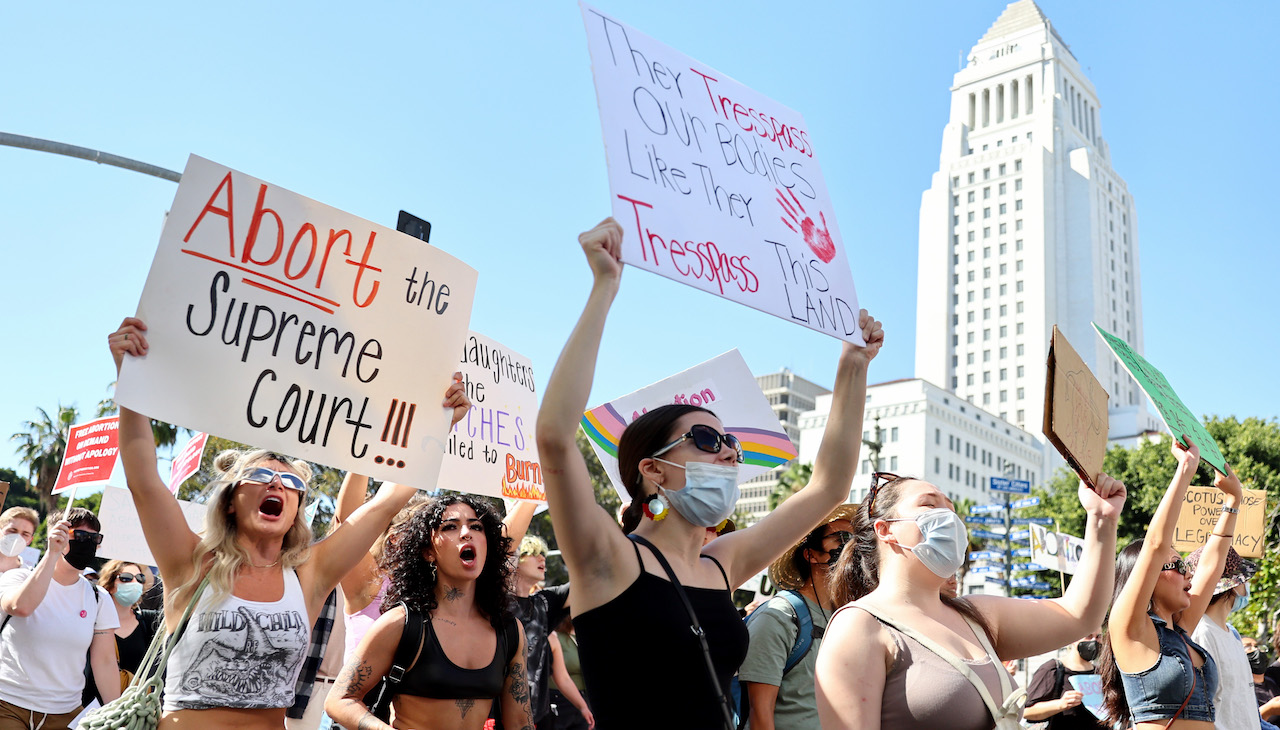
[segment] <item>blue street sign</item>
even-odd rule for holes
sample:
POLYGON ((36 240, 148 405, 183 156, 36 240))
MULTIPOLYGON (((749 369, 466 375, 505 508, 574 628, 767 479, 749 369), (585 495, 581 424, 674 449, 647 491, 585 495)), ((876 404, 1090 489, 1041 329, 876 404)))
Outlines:
POLYGON ((1012 524, 1035 524, 1048 526, 1053 524, 1053 519, 1048 517, 1016 517, 1012 519, 1012 524))
POLYGON ((970 513, 981 513, 998 512, 1004 510, 1004 505, 1000 504, 991 504, 987 505, 981 505, 970 507, 970 513))
POLYGON ((1003 560, 1004 556, 1003 552, 991 550, 989 551, 970 551, 969 556, 970 560, 1003 560))
POLYGON ((1006 536, 1001 533, 992 532, 987 530, 976 529, 969 531, 969 536, 984 539, 1003 540, 1006 536))
POLYGON ((1026 529, 1012 532, 1010 536, 1012 540, 1028 540, 1030 536, 1030 531, 1026 529))
POLYGON ((1003 579, 991 576, 987 576, 985 579, 986 582, 1003 586, 1008 586, 1008 582, 1003 579))
POLYGON ((1028 558, 1032 556, 1032 551, 1028 548, 1023 549, 1016 549, 1011 551, 1011 555, 1014 557, 1024 557, 1028 558))
POLYGON ((1025 480, 1018 480, 999 477, 989 477, 989 486, 990 490, 1010 493, 1023 494, 1030 494, 1030 482, 1025 480))
POLYGON ((1001 573, 1004 573, 1004 566, 999 564, 995 565, 983 565, 971 567, 969 571, 974 574, 1001 573))
POLYGON ((1035 572, 1048 570, 1048 568, 1044 566, 1031 562, 1025 562, 1023 563, 1014 563, 1010 565, 1010 570, 1021 571, 1028 571, 1035 572))
POLYGON ((1031 584, 1037 582, 1036 577, 1032 576, 1022 577, 1014 578, 1010 581, 1010 585, 1014 587, 1027 587, 1031 584))
POLYGON ((1010 506, 1013 509, 1019 509, 1038 505, 1042 502, 1038 496, 1033 496, 1013 501, 1010 506))
POLYGON ((1003 526, 1005 520, 1001 517, 970 516, 965 518, 964 518, 966 522, 974 524, 994 525, 1003 526))
POLYGON ((1014 587, 1018 588, 1036 590, 1048 590, 1052 588, 1052 585, 1046 582, 1040 581, 1033 581, 1025 583, 1017 583, 1014 587))

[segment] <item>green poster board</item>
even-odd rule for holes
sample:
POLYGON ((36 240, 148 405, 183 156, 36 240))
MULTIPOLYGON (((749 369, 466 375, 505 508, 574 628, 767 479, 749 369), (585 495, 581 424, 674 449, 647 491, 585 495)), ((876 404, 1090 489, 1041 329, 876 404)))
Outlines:
POLYGON ((1107 332, 1094 323, 1095 328, 1121 363, 1153 402, 1173 436, 1185 445, 1182 435, 1189 436, 1198 446, 1203 460, 1221 473, 1226 474, 1226 462, 1215 441, 1200 421, 1183 403, 1161 372, 1135 351, 1123 340, 1107 332))

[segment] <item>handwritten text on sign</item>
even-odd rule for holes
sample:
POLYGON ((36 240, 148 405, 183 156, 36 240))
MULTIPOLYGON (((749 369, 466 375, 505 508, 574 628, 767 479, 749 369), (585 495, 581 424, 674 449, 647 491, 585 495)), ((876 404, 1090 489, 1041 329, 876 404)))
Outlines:
POLYGON ((863 344, 858 323, 859 309, 848 258, 818 161, 801 115, 597 10, 582 3, 605 142, 614 216, 625 228, 622 257, 625 262, 856 344, 863 344))
POLYGON ((483 335, 471 331, 462 348, 459 366, 472 407, 449 435, 439 485, 443 488, 483 495, 545 501, 545 490, 535 442, 535 421, 538 404, 532 364, 527 358, 483 335))
MULTIPOLYGON (((1204 544, 1215 527, 1221 514, 1224 498, 1224 493, 1215 488, 1203 487, 1189 487, 1174 532, 1174 548, 1183 551, 1191 551, 1204 544)), ((1264 531, 1266 511, 1266 491, 1245 489, 1231 546, 1243 557, 1262 557, 1264 553, 1264 531)))
POLYGON ((67 443, 59 473, 52 492, 57 494, 74 487, 83 486, 106 485, 118 457, 118 417, 112 416, 85 423, 71 426, 67 438, 67 443))
POLYGON ((447 436, 450 414, 440 406, 468 326, 477 272, 421 241, 192 155, 173 203, 138 309, 152 347, 145 358, 127 358, 119 382, 118 402, 147 416, 347 470, 426 488, 434 488, 447 436))

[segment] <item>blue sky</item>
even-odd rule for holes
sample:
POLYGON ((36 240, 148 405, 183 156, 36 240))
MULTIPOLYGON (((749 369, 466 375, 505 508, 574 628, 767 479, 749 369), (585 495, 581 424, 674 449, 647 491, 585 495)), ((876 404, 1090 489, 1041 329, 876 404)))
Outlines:
MULTIPOLYGON (((576 3, 271 3, 163 4, 80 5, 56 19, 39 3, 14 4, 0 27, 0 56, 6 68, 0 130, 96 148, 181 171, 191 152, 390 226, 401 207, 433 221, 433 243, 480 270, 472 327, 530 356, 545 381, 590 287, 575 236, 610 212, 605 163, 583 25, 576 3)), ((1196 412, 1275 417, 1280 411, 1275 369, 1280 340, 1266 323, 1280 263, 1274 226, 1278 96, 1271 87, 1273 31, 1280 23, 1276 4, 1109 3, 1044 0, 1040 5, 1086 69, 1101 97, 1101 130, 1137 204, 1147 354, 1196 412)), ((1002 0, 900 3, 706 3, 600 0, 599 8, 805 114, 853 264, 861 302, 885 322, 888 341, 871 374, 874 382, 913 375, 917 221, 920 197, 936 167, 957 63, 1005 8, 1002 0)), ((43 153, 0 147, 0 250, 4 254, 0 426, 4 437, 58 401, 90 411, 114 376, 104 338, 136 306, 175 184, 125 171, 43 153)), ((592 402, 617 396, 737 346, 757 373, 786 366, 819 383, 830 383, 840 345, 831 338, 632 269, 609 322, 592 402)), ((18 467, 11 447, 3 447, 0 465, 18 467)))

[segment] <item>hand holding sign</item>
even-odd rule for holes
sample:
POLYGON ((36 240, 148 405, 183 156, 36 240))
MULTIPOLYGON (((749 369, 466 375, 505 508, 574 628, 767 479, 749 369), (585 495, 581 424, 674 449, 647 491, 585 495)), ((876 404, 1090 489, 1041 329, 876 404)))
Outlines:
POLYGON ((579 242, 585 253, 596 282, 607 282, 616 284, 620 278, 622 270, 621 251, 623 232, 622 228, 613 217, 609 217, 592 229, 579 235, 579 242))
POLYGON ((1082 505, 1090 516, 1096 517, 1105 522, 1116 523, 1123 509, 1127 496, 1127 491, 1124 484, 1104 473, 1099 473, 1096 478, 1096 486, 1092 487, 1081 479, 1079 487, 1079 496, 1082 505))
POLYGON ((841 357, 842 361, 851 363, 865 369, 879 352, 884 343, 884 334, 882 323, 871 316, 866 309, 861 309, 859 315, 859 326, 860 332, 866 344, 862 347, 848 342, 843 343, 841 357))
POLYGON ((138 357, 145 356, 149 346, 143 333, 147 329, 145 324, 139 319, 134 317, 126 317, 122 322, 119 328, 108 337, 110 349, 115 363, 117 375, 119 375, 125 353, 138 357))
POLYGON ((50 531, 47 541, 47 554, 55 556, 60 556, 64 555, 68 552, 70 536, 72 526, 70 522, 64 519, 55 524, 50 531))
POLYGON ((1181 439, 1186 443, 1185 447, 1176 437, 1171 444, 1171 451, 1178 463, 1179 469, 1185 472, 1195 472, 1200 462, 1200 451, 1197 445, 1185 433, 1181 439))
POLYGON ((1238 477, 1230 466, 1226 466, 1227 472, 1225 475, 1220 473, 1217 474, 1213 485, 1227 496, 1229 501, 1234 500, 1234 504, 1239 504, 1243 498, 1243 487, 1238 477))

